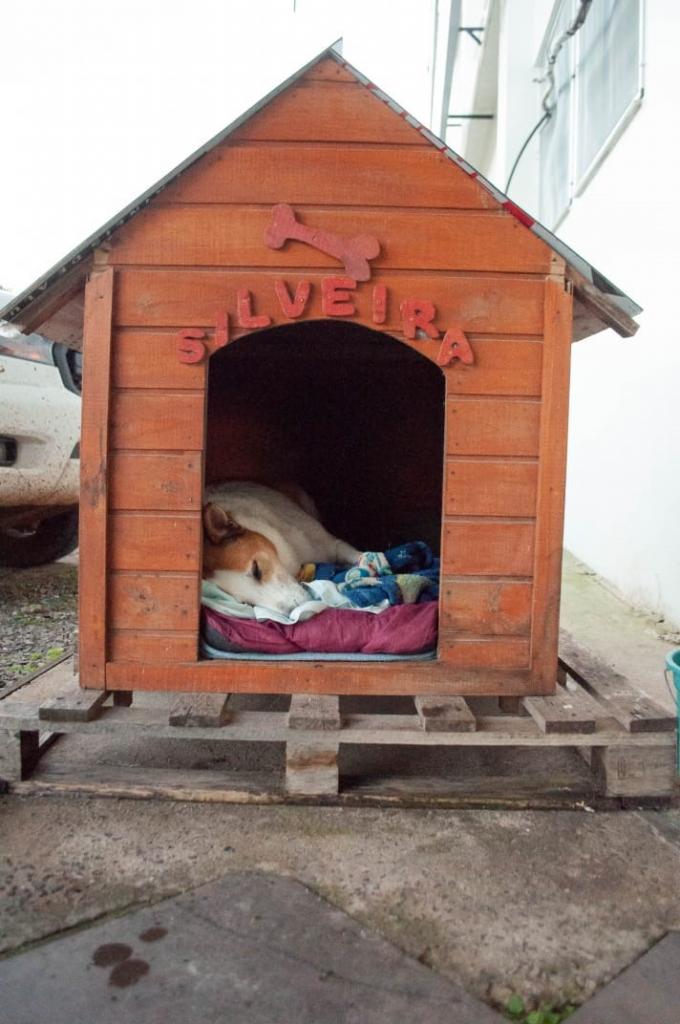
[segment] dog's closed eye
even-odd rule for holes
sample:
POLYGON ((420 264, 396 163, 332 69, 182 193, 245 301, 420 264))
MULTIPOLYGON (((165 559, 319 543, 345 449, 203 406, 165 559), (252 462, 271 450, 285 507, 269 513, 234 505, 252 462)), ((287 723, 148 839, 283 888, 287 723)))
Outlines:
POLYGON ((251 568, 251 574, 256 581, 261 582, 262 577, 262 573, 257 561, 253 560, 251 568))

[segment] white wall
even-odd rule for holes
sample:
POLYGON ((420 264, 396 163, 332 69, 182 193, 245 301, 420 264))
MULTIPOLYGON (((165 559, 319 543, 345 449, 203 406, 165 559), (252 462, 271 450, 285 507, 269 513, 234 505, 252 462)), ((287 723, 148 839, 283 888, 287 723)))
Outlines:
POLYGON ((568 547, 620 589, 632 602, 663 613, 680 623, 680 328, 677 311, 680 229, 680 198, 675 184, 680 153, 676 88, 680 5, 655 0, 647 4, 645 93, 640 110, 562 224, 558 233, 643 306, 636 337, 625 341, 610 331, 574 346, 573 360, 566 541, 568 547))
MULTIPOLYGON (((519 149, 540 116, 541 91, 534 81, 536 74, 534 63, 552 6, 552 0, 514 0, 510 3, 488 0, 484 48, 481 56, 474 103, 475 112, 494 112, 496 121, 471 121, 463 141, 464 155, 503 191, 519 149)), ((538 194, 538 147, 530 146, 522 157, 513 180, 512 193, 517 202, 520 194, 526 195, 531 205, 536 206, 535 198, 538 194)))
MULTIPOLYGON (((557 230, 562 238, 644 307, 637 336, 626 341, 609 331, 574 345, 565 542, 568 548, 612 583, 630 602, 662 613, 674 623, 680 622, 680 328, 676 313, 680 263, 680 193, 676 185, 680 146, 678 138, 677 79, 680 6, 672 0, 653 0, 646 4, 646 55, 645 92, 641 108, 557 230)), ((533 85, 534 99, 528 91, 538 46, 530 54, 526 31, 530 9, 547 8, 540 0, 507 0, 503 3, 499 52, 499 120, 493 161, 489 169, 480 166, 502 189, 513 157, 540 113, 541 87, 533 85)), ((537 145, 530 147, 510 190, 512 199, 537 214, 537 145)), ((539 41, 548 15, 540 23, 539 41)), ((535 21, 530 42, 537 38, 535 21)))

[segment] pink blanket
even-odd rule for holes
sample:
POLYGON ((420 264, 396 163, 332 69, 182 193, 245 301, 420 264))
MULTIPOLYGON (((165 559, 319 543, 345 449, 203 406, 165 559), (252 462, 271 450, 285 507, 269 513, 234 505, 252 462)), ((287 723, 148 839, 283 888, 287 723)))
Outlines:
POLYGON ((260 622, 221 614, 207 607, 203 607, 205 639, 212 645, 226 651, 247 651, 269 654, 291 654, 300 652, 386 654, 403 655, 421 653, 436 648, 438 603, 434 601, 422 604, 396 605, 376 614, 363 611, 328 609, 303 622, 287 625, 271 621, 260 622))

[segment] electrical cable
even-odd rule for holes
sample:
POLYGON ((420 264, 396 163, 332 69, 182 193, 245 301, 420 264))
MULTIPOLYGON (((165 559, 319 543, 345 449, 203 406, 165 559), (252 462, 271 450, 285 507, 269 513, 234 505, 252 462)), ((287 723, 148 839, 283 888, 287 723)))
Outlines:
POLYGON ((581 0, 579 10, 572 24, 568 27, 551 47, 546 64, 546 74, 537 82, 549 81, 549 87, 542 99, 542 106, 544 111, 552 113, 557 101, 551 105, 547 102, 555 87, 554 67, 563 45, 584 25, 592 0, 581 0))
POLYGON ((504 190, 507 195, 513 176, 523 154, 537 131, 552 117, 552 111, 545 111, 540 119, 533 128, 523 144, 515 160, 511 170, 504 190))
POLYGON ((549 86, 542 99, 541 103, 543 110, 542 116, 533 128, 523 144, 513 164, 504 190, 507 194, 516 169, 528 145, 538 130, 552 117, 557 104, 557 99, 550 105, 549 98, 555 90, 555 82, 554 67, 562 47, 584 24, 593 0, 581 0, 578 12, 572 23, 553 44, 550 50, 546 64, 546 71, 542 78, 535 80, 540 83, 545 81, 549 81, 549 86))

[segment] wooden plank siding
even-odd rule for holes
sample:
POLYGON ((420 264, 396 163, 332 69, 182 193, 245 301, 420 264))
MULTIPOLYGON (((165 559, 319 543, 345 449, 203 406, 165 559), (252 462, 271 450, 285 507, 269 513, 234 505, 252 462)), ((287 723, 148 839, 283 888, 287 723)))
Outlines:
POLYGON ((545 283, 557 265, 551 250, 426 141, 421 134, 330 60, 287 89, 187 172, 112 237, 106 257, 115 270, 108 440, 108 653, 105 684, 112 689, 335 693, 523 694, 547 691, 552 652, 543 648, 543 633, 553 640, 555 548, 559 543, 559 451, 546 471, 538 462, 560 448, 551 417, 561 420, 563 408, 545 407, 546 388, 565 387, 559 318, 566 314, 545 283), (456 362, 442 371, 446 381, 439 661, 419 664, 203 663, 198 661, 202 503, 208 363, 181 365, 176 356, 177 330, 191 326, 213 334, 217 314, 228 313, 231 341, 251 332, 237 323, 237 291, 252 292, 253 313, 269 317, 273 326, 287 323, 273 285, 283 279, 293 295, 299 280, 309 280, 312 290, 301 320, 323 320, 322 279, 346 274, 340 262, 298 241, 270 250, 262 240, 274 203, 290 202, 303 223, 345 236, 373 233, 382 243, 369 280, 351 292, 355 310, 346 320, 388 334, 435 361, 441 339, 405 339, 399 306, 406 297, 432 301, 440 333, 455 325, 467 333, 476 357, 473 367, 456 362), (387 286, 386 317, 380 325, 373 322, 372 292, 377 283, 387 286), (552 520, 547 532, 536 524, 543 514, 552 520))
POLYGON ((113 510, 200 511, 202 498, 202 460, 200 451, 114 451, 110 459, 110 494, 109 507, 113 510))
POLYGON ((378 138, 382 144, 397 144, 415 146, 427 146, 427 142, 415 127, 392 112, 366 89, 357 83, 313 81, 299 81, 277 96, 231 135, 231 142, 241 142, 245 140, 334 142, 351 143, 359 142, 374 143, 378 138))
MULTIPOLYGON (((296 216, 305 224, 348 237, 366 234, 382 239, 380 253, 371 263, 375 271, 414 270, 501 272, 548 274, 552 262, 543 243, 512 216, 502 211, 428 211, 390 210, 388 215, 381 211, 350 208, 296 206, 296 216)), ((280 270, 328 268, 328 274, 337 272, 337 260, 300 241, 288 241, 278 250, 264 245, 264 232, 272 220, 271 205, 264 208, 216 204, 168 204, 143 210, 113 242, 110 257, 112 265, 275 268, 280 270)))
POLYGON ((153 513, 147 512, 124 512, 113 514, 110 519, 109 570, 182 571, 197 573, 200 569, 201 535, 201 517, 200 511, 193 514, 176 512, 153 513))
POLYGON ((522 669, 527 667, 529 660, 530 641, 528 637, 501 637, 473 638, 453 636, 444 633, 439 639, 439 656, 443 662, 457 669, 477 669, 481 668, 522 669))
POLYGON ((138 389, 116 389, 111 396, 110 444, 113 450, 147 450, 202 451, 204 437, 204 416, 205 394, 203 390, 182 391, 168 388, 160 390, 138 389))
POLYGON ((441 632, 482 636, 505 635, 528 635, 531 623, 532 601, 532 584, 530 580, 508 579, 487 579, 461 576, 455 577, 443 576, 441 584, 442 592, 440 627, 441 632))
MULTIPOLYGON (((508 359, 498 379, 491 369, 489 375, 494 382, 485 395, 483 374, 464 375, 459 367, 447 376, 439 647, 439 659, 456 670, 487 667, 510 671, 530 668, 535 535, 541 415, 541 387, 535 377, 525 375, 518 365, 508 359)), ((543 363, 543 345, 535 341, 524 343, 531 351, 533 374, 543 363)), ((512 351, 519 342, 505 343, 502 351, 512 351)))
POLYGON ((176 332, 114 331, 110 425, 111 445, 109 476, 109 648, 112 661, 132 664, 140 660, 174 662, 198 657, 202 537, 203 453, 207 365, 181 365, 176 358, 176 332))
POLYGON ((497 209, 498 205, 487 191, 479 189, 472 178, 462 172, 451 176, 449 159, 431 147, 398 145, 387 147, 370 143, 279 143, 253 142, 218 146, 196 169, 189 172, 163 192, 162 202, 265 205, 269 207, 276 203, 371 207, 462 209, 497 209))
POLYGON ((467 397, 456 396, 447 402, 446 432, 446 450, 448 455, 489 456, 520 456, 537 458, 539 449, 541 402, 536 399, 528 400, 503 398, 467 397))
POLYGON ((109 588, 110 616, 111 626, 119 629, 164 630, 195 631, 197 624, 199 574, 195 573, 130 571, 111 573, 109 588))
POLYGON ((184 662, 190 663, 196 661, 198 648, 198 634, 196 630, 182 632, 178 630, 154 632, 150 630, 112 629, 109 642, 111 660, 114 665, 131 666, 145 663, 174 665, 184 662))
MULTIPOLYGON (((353 298, 356 309, 356 322, 400 336, 402 327, 399 304, 404 297, 430 298, 437 310, 436 322, 442 328, 454 323, 466 332, 512 337, 542 336, 544 287, 542 279, 520 275, 495 275, 442 272, 431 276, 412 272, 383 271, 375 275, 371 282, 359 284, 353 298), (372 322, 372 288, 383 283, 389 291, 385 323, 377 325, 372 322)), ((227 312, 235 326, 237 290, 244 289, 255 291, 254 312, 270 317, 273 325, 285 322, 274 288, 276 279, 283 279, 292 293, 300 279, 310 280, 311 292, 304 319, 322 319, 321 281, 328 273, 307 269, 289 274, 273 270, 244 271, 239 269, 141 268, 122 267, 117 273, 114 318, 117 327, 183 328, 189 326, 213 328, 217 312, 227 312)), ((423 351, 435 357, 440 345, 432 341, 423 343, 423 351)), ((232 336, 248 333, 235 327, 232 336)))
POLYGON ((470 373, 470 368, 457 361, 445 369, 447 392, 452 395, 463 396, 478 394, 492 396, 540 397, 542 385, 542 363, 543 347, 540 340, 509 336, 500 338, 468 331, 468 338, 475 354, 474 373, 470 373))
POLYGON ((471 457, 467 459, 447 459, 445 470, 446 479, 444 509, 446 515, 501 516, 534 517, 536 509, 538 466, 537 461, 482 461, 471 457))
POLYGON ((442 572, 448 575, 463 575, 476 576, 483 575, 526 578, 532 576, 534 563, 534 522, 521 520, 496 520, 479 518, 457 519, 445 517, 443 526, 442 572))
POLYGON ((136 331, 116 330, 113 342, 115 357, 112 367, 112 387, 135 389, 188 389, 201 391, 205 388, 207 376, 207 363, 181 364, 176 357, 177 331, 136 331))

